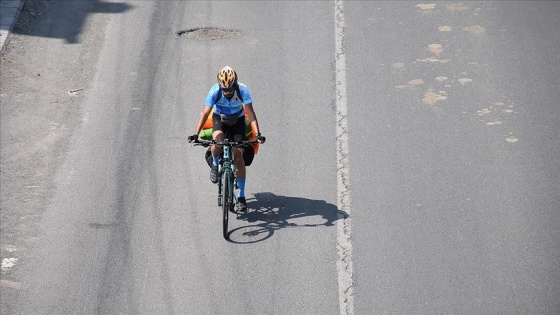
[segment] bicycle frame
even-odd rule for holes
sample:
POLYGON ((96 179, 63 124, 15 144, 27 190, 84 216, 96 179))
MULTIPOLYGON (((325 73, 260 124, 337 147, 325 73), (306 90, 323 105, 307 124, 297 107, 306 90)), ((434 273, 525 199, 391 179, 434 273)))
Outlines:
POLYGON ((232 145, 230 144, 228 139, 225 139, 222 150, 223 156, 220 161, 219 166, 218 174, 220 174, 218 185, 218 204, 220 207, 223 199, 222 190, 224 184, 224 179, 231 179, 228 186, 228 191, 223 192, 229 196, 229 200, 233 201, 234 195, 233 193, 235 181, 235 165, 232 159, 232 145))

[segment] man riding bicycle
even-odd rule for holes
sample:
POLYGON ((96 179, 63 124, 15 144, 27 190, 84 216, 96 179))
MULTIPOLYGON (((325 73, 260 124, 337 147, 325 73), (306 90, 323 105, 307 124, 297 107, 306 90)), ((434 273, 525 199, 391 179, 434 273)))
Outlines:
MULTIPOLYGON (((217 78, 218 82, 211 87, 206 99, 204 108, 196 128, 194 135, 188 137, 188 143, 196 142, 201 131, 209 115, 213 110, 212 123, 212 137, 215 142, 223 142, 226 133, 233 135, 233 141, 241 141, 245 139, 245 110, 251 126, 257 132, 256 139, 259 143, 264 143, 266 138, 260 134, 258 121, 252 106, 252 100, 249 89, 242 83, 238 81, 237 73, 230 66, 225 66, 218 71, 217 78)), ((246 170, 242 148, 236 148, 234 151, 234 163, 236 167, 236 172, 238 191, 238 202, 240 210, 246 210, 245 186, 246 180, 246 170)), ((212 162, 210 177, 212 183, 218 183, 218 169, 219 159, 222 149, 221 145, 214 144, 211 148, 212 162)))

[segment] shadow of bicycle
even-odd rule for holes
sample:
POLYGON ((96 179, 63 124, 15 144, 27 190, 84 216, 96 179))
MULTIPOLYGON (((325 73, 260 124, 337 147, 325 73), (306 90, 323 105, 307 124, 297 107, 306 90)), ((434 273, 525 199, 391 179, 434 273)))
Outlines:
POLYGON ((269 192, 254 194, 254 198, 247 198, 247 204, 250 211, 245 214, 238 214, 237 219, 250 223, 232 230, 228 233, 228 238, 230 242, 240 244, 249 244, 263 241, 271 237, 275 231, 291 228, 333 226, 337 220, 347 218, 347 214, 339 209, 334 205, 321 200, 314 200, 296 197, 279 196, 269 192))

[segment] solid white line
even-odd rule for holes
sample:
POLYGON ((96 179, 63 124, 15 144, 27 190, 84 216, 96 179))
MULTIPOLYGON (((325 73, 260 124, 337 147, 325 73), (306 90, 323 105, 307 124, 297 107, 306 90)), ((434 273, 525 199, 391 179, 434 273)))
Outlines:
POLYGON ((337 263, 340 314, 348 315, 353 314, 353 281, 351 235, 351 210, 348 162, 348 135, 347 112, 347 94, 346 71, 345 53, 344 30, 345 25, 343 13, 343 0, 335 0, 335 58, 336 64, 335 69, 336 91, 337 148, 337 205, 340 212, 337 221, 337 251, 339 257, 337 263))

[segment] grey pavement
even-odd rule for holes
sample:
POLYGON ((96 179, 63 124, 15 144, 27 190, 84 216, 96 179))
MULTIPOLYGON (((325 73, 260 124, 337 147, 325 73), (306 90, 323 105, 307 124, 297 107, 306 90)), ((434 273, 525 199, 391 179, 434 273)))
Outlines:
POLYGON ((7 46, 11 37, 13 27, 17 19, 23 5, 23 0, 0 0, 0 41, 1 53, 4 53, 5 49, 7 46))

